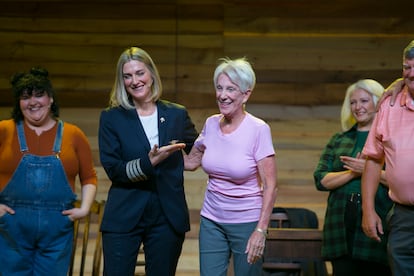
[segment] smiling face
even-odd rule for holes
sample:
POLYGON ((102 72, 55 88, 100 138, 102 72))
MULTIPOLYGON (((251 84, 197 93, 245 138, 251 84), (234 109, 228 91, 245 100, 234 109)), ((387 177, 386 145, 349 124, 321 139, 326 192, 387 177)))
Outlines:
POLYGON ((132 60, 123 64, 123 79, 126 91, 132 97, 133 101, 138 103, 147 102, 151 101, 151 87, 153 82, 152 77, 150 72, 144 63, 136 60, 132 60))
POLYGON ((350 96, 350 100, 351 110, 352 114, 357 122, 358 126, 358 129, 363 130, 369 130, 375 115, 375 106, 372 95, 364 89, 358 88, 350 96))
POLYGON ((20 108, 24 117, 26 122, 31 125, 36 127, 40 127, 44 125, 49 122, 52 117, 51 110, 51 106, 53 102, 53 98, 49 97, 46 91, 34 91, 30 94, 27 90, 21 93, 19 104, 20 102, 20 108))
POLYGON ((251 90, 245 91, 240 91, 240 88, 234 83, 230 79, 226 74, 222 74, 217 78, 216 91, 216 97, 219 109, 221 114, 222 114, 227 118, 232 118, 235 116, 243 114, 244 110, 243 106, 247 101, 250 95, 251 90))

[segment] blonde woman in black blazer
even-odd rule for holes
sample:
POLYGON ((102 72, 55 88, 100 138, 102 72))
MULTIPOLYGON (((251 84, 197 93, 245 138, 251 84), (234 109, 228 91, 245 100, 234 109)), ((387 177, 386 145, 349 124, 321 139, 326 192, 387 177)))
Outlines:
POLYGON ((186 231, 190 230, 189 217, 183 183, 183 155, 181 150, 189 152, 198 134, 185 108, 177 104, 160 100, 162 88, 159 74, 154 63, 148 53, 138 47, 131 47, 123 52, 118 61, 116 78, 110 97, 109 108, 101 113, 99 129, 99 143, 101 163, 112 183, 108 196, 101 230, 103 235, 104 275, 113 276, 123 276, 134 275, 136 260, 140 245, 144 245, 146 265, 146 275, 151 276, 175 275, 176 268, 181 251, 186 231))

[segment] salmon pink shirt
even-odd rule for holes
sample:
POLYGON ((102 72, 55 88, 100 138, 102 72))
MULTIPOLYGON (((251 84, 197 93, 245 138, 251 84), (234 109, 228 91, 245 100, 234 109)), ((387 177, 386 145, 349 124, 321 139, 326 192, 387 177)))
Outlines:
POLYGON ((406 205, 414 205, 414 179, 413 175, 414 165, 414 105, 413 100, 405 86, 402 92, 398 94, 395 106, 389 106, 390 97, 385 100, 381 106, 374 120, 365 145, 363 151, 364 154, 372 158, 380 160, 385 160, 386 172, 386 176, 389 187, 389 196, 395 202, 406 205))

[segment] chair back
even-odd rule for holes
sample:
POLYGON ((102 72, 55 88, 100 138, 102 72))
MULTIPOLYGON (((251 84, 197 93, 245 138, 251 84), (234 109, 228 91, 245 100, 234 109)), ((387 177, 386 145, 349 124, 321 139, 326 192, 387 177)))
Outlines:
POLYGON ((322 231, 318 229, 318 221, 316 213, 311 210, 303 208, 289 208, 275 207, 270 217, 269 228, 269 234, 266 241, 266 245, 263 257, 263 275, 271 275, 279 273, 293 275, 303 275, 307 276, 314 275, 327 275, 325 263, 321 256, 322 236, 322 231))
MULTIPOLYGON (((96 276, 100 275, 101 258, 102 254, 101 232, 99 230, 104 211, 105 201, 101 201, 99 202, 95 200, 91 207, 90 213, 85 217, 74 222, 74 231, 73 246, 70 266, 68 275, 70 276, 74 275, 76 265, 79 265, 79 274, 75 275, 83 276, 85 273, 85 266, 86 262, 88 245, 90 245, 90 240, 95 239, 95 244, 92 262, 91 273, 92 276, 96 276)), ((80 207, 81 202, 78 199, 75 203, 75 207, 80 207)))
POLYGON ((317 229, 297 228, 269 228, 266 246, 266 253, 265 255, 268 260, 274 259, 279 260, 283 259, 291 261, 318 261, 322 260, 321 250, 322 242, 322 231, 317 229))
POLYGON ((278 228, 282 228, 287 227, 285 226, 289 224, 289 219, 287 213, 285 212, 275 212, 271 214, 270 219, 270 227, 278 228))
MULTIPOLYGON (((272 213, 275 214, 281 214, 278 216, 287 216, 287 220, 282 220, 282 228, 313 228, 318 229, 319 227, 317 214, 313 211, 309 209, 305 208, 293 207, 274 207, 272 213)), ((278 228, 272 220, 269 227, 278 228)))

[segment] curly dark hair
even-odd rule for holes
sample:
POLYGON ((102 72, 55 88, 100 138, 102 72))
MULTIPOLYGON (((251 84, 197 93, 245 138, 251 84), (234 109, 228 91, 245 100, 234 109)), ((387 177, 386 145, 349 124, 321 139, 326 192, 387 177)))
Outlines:
POLYGON ((29 72, 21 72, 17 73, 11 78, 11 82, 13 94, 14 106, 12 110, 11 116, 16 122, 24 119, 23 113, 20 108, 20 98, 24 92, 28 94, 28 95, 32 95, 35 91, 45 91, 49 97, 53 98, 54 100, 51 106, 51 112, 54 118, 59 117, 59 109, 55 95, 56 93, 53 88, 50 79, 48 78, 49 74, 47 70, 41 67, 32 67, 29 72))

